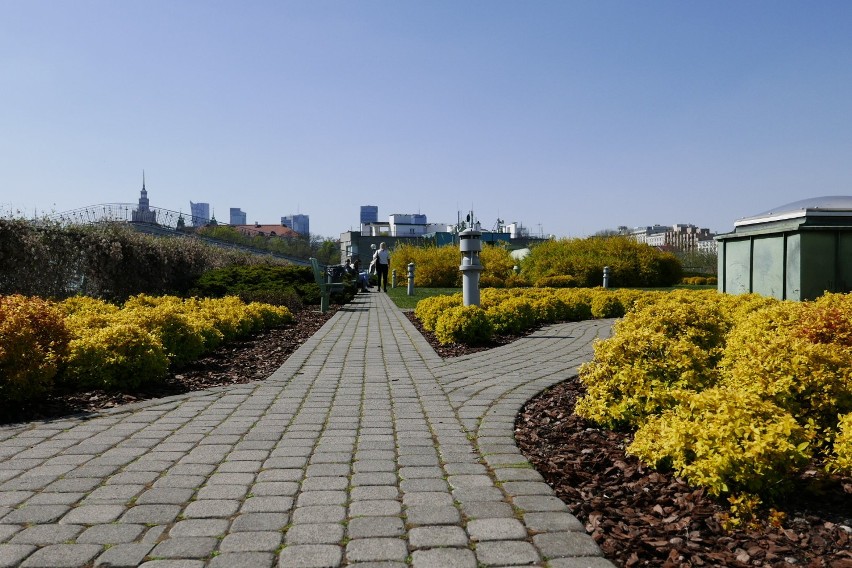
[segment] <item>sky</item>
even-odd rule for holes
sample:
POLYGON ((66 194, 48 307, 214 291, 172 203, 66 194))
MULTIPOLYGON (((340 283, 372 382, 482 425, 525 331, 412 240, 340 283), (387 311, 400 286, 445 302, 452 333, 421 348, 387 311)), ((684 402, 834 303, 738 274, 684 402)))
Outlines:
POLYGON ((676 1, 546 0, 302 0, 0 0, 0 215, 59 212, 102 203, 137 202, 144 172, 150 205, 187 213, 190 201, 209 202, 218 220, 227 222, 229 207, 241 207, 250 222, 277 223, 282 215, 309 214, 311 233, 334 238, 358 226, 360 205, 378 205, 380 221, 395 213, 426 213, 429 222, 451 223, 471 209, 486 230, 498 221, 519 222, 535 234, 577 238, 620 226, 690 223, 719 232, 732 231, 735 220, 804 198, 852 194, 852 2, 765 0, 676 1))

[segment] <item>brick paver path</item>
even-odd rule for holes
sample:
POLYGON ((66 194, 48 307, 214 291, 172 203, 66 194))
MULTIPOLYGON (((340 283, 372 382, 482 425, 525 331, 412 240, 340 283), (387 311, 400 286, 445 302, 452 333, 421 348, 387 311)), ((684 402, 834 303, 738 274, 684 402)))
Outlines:
POLYGON ((528 565, 560 567, 611 567, 582 527, 519 452, 513 440, 513 421, 520 406, 539 391, 574 374, 579 364, 590 358, 592 340, 610 334, 611 320, 554 325, 507 346, 444 362, 384 294, 363 294, 341 310, 266 381, 200 392, 123 407, 95 416, 0 427, 0 566, 49 567, 72 566, 240 567, 413 566, 417 568, 528 565))

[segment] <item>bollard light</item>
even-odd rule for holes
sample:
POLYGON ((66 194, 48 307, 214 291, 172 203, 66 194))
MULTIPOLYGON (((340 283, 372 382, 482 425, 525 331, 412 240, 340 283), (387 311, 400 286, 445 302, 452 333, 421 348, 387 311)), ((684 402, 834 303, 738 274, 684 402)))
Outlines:
POLYGON ((397 282, 397 272, 394 268, 391 272, 391 286, 392 288, 396 288, 397 282))
POLYGON ((407 296, 414 296, 414 278, 415 264, 412 262, 407 265, 408 268, 407 296))
POLYGON ((603 269, 603 288, 609 288, 610 268, 609 266, 605 266, 603 269))
POLYGON ((459 269, 462 273, 463 293, 463 303, 465 306, 474 305, 480 305, 479 281, 480 273, 483 269, 480 262, 481 242, 481 232, 474 229, 466 229, 459 234, 461 257, 461 264, 459 269))

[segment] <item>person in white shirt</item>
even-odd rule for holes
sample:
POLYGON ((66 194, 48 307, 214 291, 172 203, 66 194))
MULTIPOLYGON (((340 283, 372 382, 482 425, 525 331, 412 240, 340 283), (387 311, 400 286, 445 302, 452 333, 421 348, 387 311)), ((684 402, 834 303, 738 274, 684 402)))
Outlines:
POLYGON ((376 265, 376 272, 378 280, 378 290, 383 290, 387 292, 389 265, 389 253, 385 242, 381 242, 373 257, 376 265))

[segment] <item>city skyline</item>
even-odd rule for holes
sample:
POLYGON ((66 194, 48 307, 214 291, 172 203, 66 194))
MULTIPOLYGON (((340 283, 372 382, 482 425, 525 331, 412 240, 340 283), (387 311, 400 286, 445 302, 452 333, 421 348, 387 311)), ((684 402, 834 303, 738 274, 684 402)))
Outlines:
POLYGON ((312 233, 333 238, 359 225, 359 206, 376 202, 386 214, 428 212, 433 219, 473 209, 486 228, 500 220, 521 222, 535 233, 582 237, 619 226, 688 222, 721 233, 732 230, 735 221, 786 203, 817 196, 852 195, 852 80, 847 68, 852 56, 852 3, 838 0, 689 3, 661 0, 638 4, 624 0, 460 3, 438 0, 429 3, 361 2, 172 2, 118 3, 101 0, 69 2, 6 2, 0 32, 0 212, 58 212, 101 203, 135 200, 143 167, 154 205, 179 212, 191 200, 208 201, 223 221, 231 207, 240 207, 252 222, 275 223, 282 215, 309 214, 312 233))

